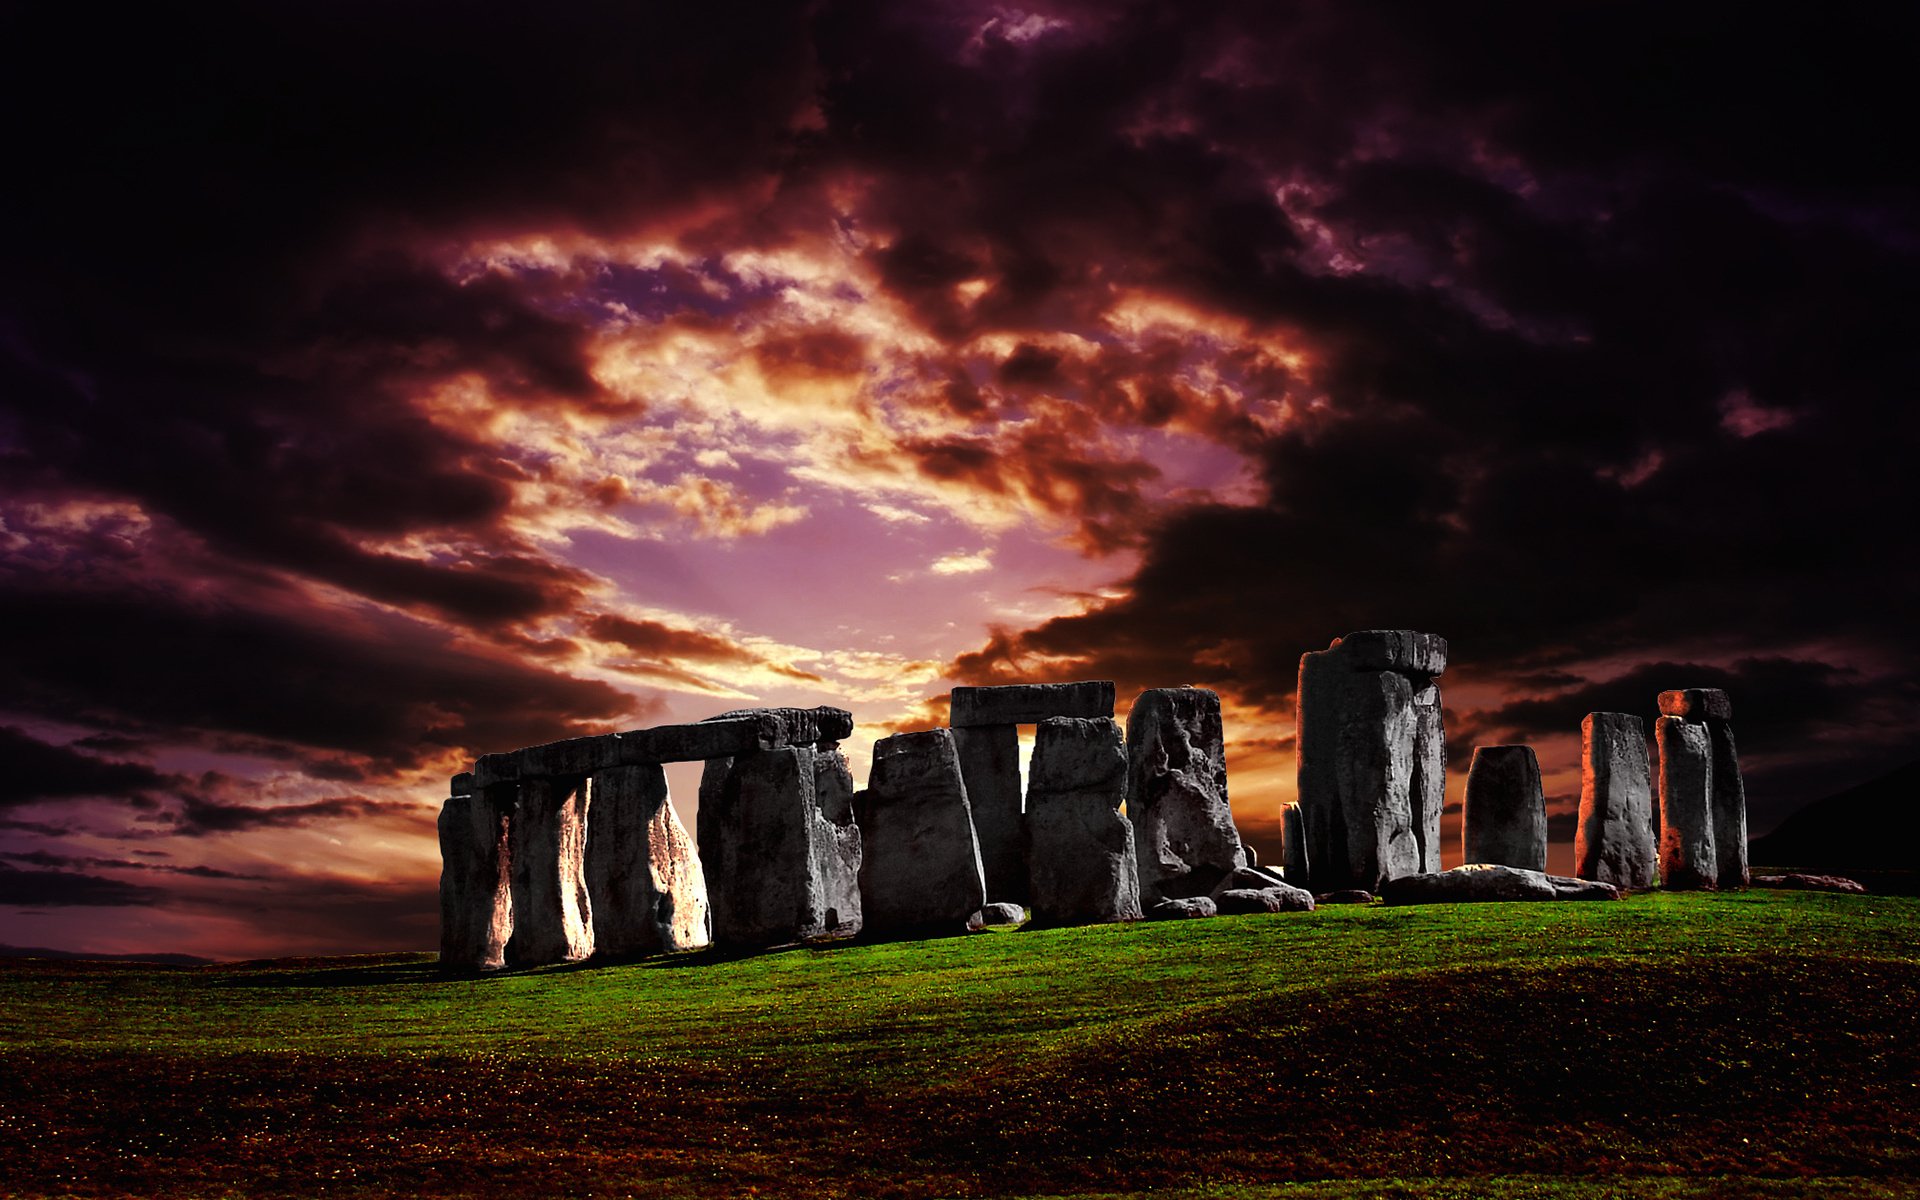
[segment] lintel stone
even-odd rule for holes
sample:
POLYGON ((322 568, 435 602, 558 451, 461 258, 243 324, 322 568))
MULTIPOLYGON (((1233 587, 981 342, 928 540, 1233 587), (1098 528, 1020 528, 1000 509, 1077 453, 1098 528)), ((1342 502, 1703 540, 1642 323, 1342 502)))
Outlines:
POLYGON ((1711 719, 1727 721, 1732 719, 1730 699, 1724 690, 1712 688, 1689 688, 1663 691, 1658 696, 1659 714, 1697 721, 1711 719))
POLYGON ((951 689, 950 725, 956 728, 979 726, 1036 724, 1057 717, 1084 719, 1112 718, 1115 701, 1115 684, 1111 681, 1087 681, 1083 682, 964 687, 951 689))

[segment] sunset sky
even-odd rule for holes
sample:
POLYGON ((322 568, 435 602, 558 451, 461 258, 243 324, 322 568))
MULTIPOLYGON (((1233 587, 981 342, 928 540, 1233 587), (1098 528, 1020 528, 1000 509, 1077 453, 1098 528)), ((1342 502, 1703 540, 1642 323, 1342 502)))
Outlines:
MULTIPOLYGON (((433 947, 437 937, 435 817, 449 777, 479 753, 763 704, 838 704, 856 713, 855 777, 877 736, 941 723, 952 684, 1110 677, 1124 706, 1144 686, 1206 685, 1225 701, 1233 802, 1244 834, 1274 860, 1279 806, 1293 797, 1293 693, 1299 656, 1354 628, 1406 627, 1444 634, 1452 802, 1475 743, 1532 742, 1545 770, 1559 869, 1569 866, 1581 715, 1596 708, 1652 715, 1661 688, 1718 685, 1732 693, 1756 833, 1796 807, 1919 755, 1920 205, 1909 100, 1914 14, 1895 5, 1822 4, 1786 18, 1748 4, 840 4, 198 4, 177 9, 0 3, 0 96, 8 113, 0 289, 0 944, 98 952, 170 951, 225 957, 433 947)), ((696 767, 669 772, 690 828, 696 767)))

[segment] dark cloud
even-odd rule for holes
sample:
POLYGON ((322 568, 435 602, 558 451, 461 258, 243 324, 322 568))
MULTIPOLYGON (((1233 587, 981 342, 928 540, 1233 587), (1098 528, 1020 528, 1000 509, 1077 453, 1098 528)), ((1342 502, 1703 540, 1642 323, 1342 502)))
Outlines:
POLYGON ((0 776, 0 810, 45 800, 81 797, 116 797, 145 793, 176 786, 184 780, 138 763, 105 759, 39 740, 14 727, 0 726, 0 762, 7 764, 0 776))
POLYGON ((282 805, 255 805, 187 796, 169 826, 169 831, 178 836, 199 837, 211 834, 246 832, 264 829, 298 828, 321 822, 372 817, 394 813, 394 806, 358 796, 334 797, 282 805))
POLYGON ((0 862, 0 905, 29 908, 76 907, 151 906, 164 902, 168 895, 163 889, 85 873, 59 870, 22 870, 0 862))
POLYGON ((84 868, 147 871, 209 879, 261 879, 267 877, 261 875, 227 870, 204 864, 185 865, 91 855, 66 855, 45 851, 0 852, 0 859, 42 868, 84 868))

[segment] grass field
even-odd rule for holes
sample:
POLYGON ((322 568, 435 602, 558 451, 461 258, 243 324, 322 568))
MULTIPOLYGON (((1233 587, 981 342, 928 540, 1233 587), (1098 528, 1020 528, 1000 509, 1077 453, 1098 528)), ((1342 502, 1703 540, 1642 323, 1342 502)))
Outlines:
POLYGON ((1322 909, 1318 912, 798 950, 741 958, 702 955, 460 981, 438 978, 431 956, 390 956, 180 968, 12 960, 0 968, 0 1191, 10 1195, 859 1196, 1559 1197, 1888 1196, 1920 1194, 1920 899, 1755 892, 1731 896, 1642 894, 1621 903, 1322 909))

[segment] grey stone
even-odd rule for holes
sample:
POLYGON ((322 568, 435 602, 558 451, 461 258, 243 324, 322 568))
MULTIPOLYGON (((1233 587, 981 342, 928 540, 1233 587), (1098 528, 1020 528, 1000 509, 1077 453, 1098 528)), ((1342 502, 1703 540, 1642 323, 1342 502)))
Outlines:
POLYGON ((1712 756, 1711 795, 1718 888, 1737 889, 1749 886, 1747 810, 1743 780, 1731 721, 1710 717, 1706 722, 1712 756))
POLYGON ((1024 908, 1017 904, 1001 902, 993 902, 984 905, 967 919, 967 928, 972 931, 990 927, 1017 926, 1025 921, 1026 915, 1024 908))
POLYGON ((1245 888, 1228 889, 1215 893, 1213 899, 1221 915, 1305 911, 1312 911, 1316 905, 1313 895, 1305 890, 1284 885, 1259 889, 1245 888))
POLYGON ((1548 875, 1539 871, 1494 864, 1469 864, 1446 871, 1408 876, 1392 880, 1382 889, 1381 898, 1389 905, 1500 901, 1599 900, 1621 899, 1623 892, 1609 884, 1548 875))
POLYGON ((1831 875, 1802 873, 1785 873, 1781 874, 1752 875, 1750 881, 1751 887, 1778 889, 1823 891, 1850 894, 1866 894, 1867 890, 1861 883, 1849 878, 1831 875))
POLYGON ((1109 718, 1054 718, 1039 723, 1030 769, 1027 814, 1029 886, 1035 924, 1062 925, 1137 920, 1142 918, 1132 826, 1118 810, 1124 798, 1128 765, 1119 727, 1109 718))
POLYGON ((473 794, 477 789, 474 775, 470 772, 464 772, 453 775, 450 782, 449 796, 465 796, 473 794))
MULTIPOLYGON (((765 750, 791 746, 809 746, 820 748, 823 743, 837 743, 851 736, 854 724, 852 714, 847 710, 829 706, 818 706, 813 708, 771 707, 732 710, 703 721, 702 725, 741 720, 752 720, 756 725, 759 749, 765 750)), ((698 755, 701 759, 720 755, 698 755)))
POLYGON ((823 894, 825 936, 848 936, 864 929, 864 917, 860 875, 864 852, 864 835, 854 817, 855 784, 848 760, 838 749, 825 746, 814 751, 815 806, 820 819, 810 823, 811 870, 823 894))
POLYGON ((868 933, 893 933, 944 928, 955 932, 987 901, 983 870, 953 730, 944 728, 885 737, 876 743, 863 812, 864 860, 860 881, 868 933))
POLYGON ((1163 900, 1145 909, 1145 919, 1153 920, 1210 918, 1217 915, 1218 909, 1215 901, 1209 896, 1198 896, 1163 900))
POLYGON ((1028 896, 1023 835, 1023 808, 1017 727, 1011 724, 954 728, 953 735, 979 846, 987 896, 992 899, 1024 904, 1028 896))
POLYGON ((1709 688, 1669 689, 1660 693, 1657 700, 1660 715, 1681 717, 1692 721, 1719 720, 1732 720, 1731 701, 1724 690, 1709 688))
POLYGON ((1142 691, 1131 707, 1125 733, 1129 763, 1126 812, 1134 833, 1142 903, 1212 892, 1211 879, 1245 866, 1247 860, 1229 803, 1220 702, 1216 693, 1194 687, 1142 691))
POLYGON ((851 732, 851 714, 838 708, 742 710, 695 724, 666 726, 552 742, 506 753, 482 755, 476 762, 473 774, 478 787, 525 777, 578 778, 616 767, 714 759, 787 745, 839 739, 821 736, 837 733, 840 738, 851 732))
POLYGON ((1658 859, 1645 728, 1640 718, 1631 714, 1598 712, 1588 714, 1582 721, 1582 788, 1575 842, 1575 877, 1632 889, 1650 888, 1657 878, 1658 859))
POLYGON ((1338 861, 1333 845, 1322 851, 1311 839, 1312 819, 1309 815, 1309 853, 1313 866, 1316 890, 1328 883, 1374 890, 1386 879, 1418 872, 1423 856, 1412 827, 1411 795, 1414 719, 1411 684, 1405 677, 1388 671, 1345 676, 1342 698, 1343 711, 1335 746, 1335 774, 1340 798, 1339 827, 1345 833, 1344 862, 1338 861))
POLYGON ((459 791, 456 777, 455 793, 444 804, 437 823, 442 862, 440 882, 441 932, 440 965, 447 970, 494 970, 504 966, 506 946, 514 927, 511 888, 510 830, 513 804, 511 784, 498 797, 459 791))
POLYGON ((1371 893, 1356 889, 1346 889, 1333 892, 1320 894, 1315 896, 1316 903, 1321 905, 1370 904, 1375 899, 1371 893))
POLYGON ((818 801, 819 757, 823 752, 797 745, 707 761, 701 785, 697 835, 707 879, 714 940, 722 945, 765 946, 853 934, 861 928, 857 882, 861 840, 857 826, 829 821, 818 801))
POLYGON ((591 792, 582 779, 523 778, 516 783, 517 799, 510 829, 513 924, 504 957, 513 966, 534 966, 585 959, 594 952, 591 902, 585 879, 584 856, 591 792))
POLYGON ((1706 725, 1671 716, 1662 716, 1656 720, 1655 732, 1659 755, 1659 794, 1661 814, 1660 869, 1662 886, 1673 891, 1715 887, 1719 876, 1712 805, 1712 739, 1706 725))
POLYGON ((1307 839, 1300 804, 1291 803, 1284 806, 1282 812, 1283 839, 1282 858, 1282 875, 1284 880, 1299 886, 1305 886, 1311 881, 1307 839))
POLYGON ((994 686, 963 686, 952 689, 950 700, 950 726, 957 727, 1035 724, 1054 717, 1097 718, 1113 716, 1116 685, 1110 681, 1083 682, 994 686))
POLYGON ((1332 643, 1329 648, 1341 648, 1353 671, 1391 671, 1408 675, 1438 676, 1445 673, 1449 645, 1444 637, 1407 630, 1365 630, 1350 633, 1332 643))
POLYGON ((1287 886, 1283 878, 1273 871, 1253 866, 1244 866, 1220 874, 1217 881, 1207 894, 1217 896, 1221 891, 1237 888, 1257 890, 1277 886, 1287 886))
POLYGON ((1420 872, 1432 872, 1441 870, 1441 816, 1445 801, 1445 739, 1439 686, 1429 682, 1423 687, 1415 687, 1412 694, 1413 740, 1408 796, 1409 804, 1409 823, 1418 848, 1420 872))
POLYGON ((1492 864, 1544 872, 1547 852, 1547 829, 1544 797, 1538 764, 1532 747, 1523 745, 1476 746, 1466 782, 1463 816, 1464 861, 1468 864, 1492 864))
POLYGON ((595 953, 606 957, 704 948, 711 940, 706 882, 698 852, 670 802, 665 774, 658 764, 610 768, 590 777, 590 818, 587 829, 584 870, 591 904, 595 953))

